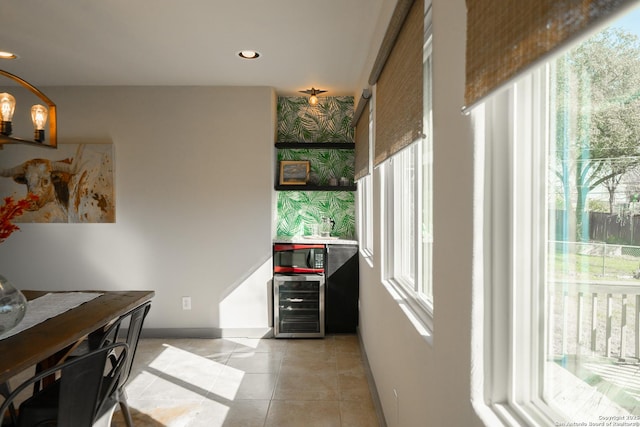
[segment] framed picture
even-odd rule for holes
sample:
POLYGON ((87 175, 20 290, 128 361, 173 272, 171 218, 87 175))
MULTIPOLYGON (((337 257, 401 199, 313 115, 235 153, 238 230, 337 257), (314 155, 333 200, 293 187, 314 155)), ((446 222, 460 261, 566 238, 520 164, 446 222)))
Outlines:
POLYGON ((280 185, 305 185, 307 182, 309 174, 310 164, 309 160, 299 161, 284 160, 280 162, 280 179, 279 181, 280 185))
POLYGON ((39 195, 38 206, 31 208, 15 219, 16 223, 115 223, 115 160, 113 143, 59 144, 57 149, 43 152, 42 147, 6 144, 0 156, 0 203, 4 197, 13 196, 17 199, 23 199, 30 191, 39 195), (32 172, 26 173, 28 166, 32 172))

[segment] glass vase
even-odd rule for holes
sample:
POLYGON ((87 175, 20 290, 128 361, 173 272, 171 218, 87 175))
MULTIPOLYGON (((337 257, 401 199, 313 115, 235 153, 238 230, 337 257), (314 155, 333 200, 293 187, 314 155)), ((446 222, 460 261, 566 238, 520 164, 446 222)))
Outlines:
POLYGON ((26 312, 27 302, 23 294, 8 280, 4 276, 0 275, 0 336, 17 326, 23 318, 26 312))

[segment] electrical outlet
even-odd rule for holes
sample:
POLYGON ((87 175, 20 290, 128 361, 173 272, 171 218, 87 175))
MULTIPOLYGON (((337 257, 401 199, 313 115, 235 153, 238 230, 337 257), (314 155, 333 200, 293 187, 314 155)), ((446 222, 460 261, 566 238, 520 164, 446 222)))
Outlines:
POLYGON ((189 296, 183 296, 182 299, 182 309, 185 310, 191 310, 192 306, 191 305, 191 297, 189 296))

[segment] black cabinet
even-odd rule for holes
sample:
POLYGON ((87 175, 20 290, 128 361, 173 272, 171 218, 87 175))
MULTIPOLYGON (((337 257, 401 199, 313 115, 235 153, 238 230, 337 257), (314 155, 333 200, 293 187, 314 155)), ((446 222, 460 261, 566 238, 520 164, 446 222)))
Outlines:
POLYGON ((355 333, 358 325, 359 311, 358 305, 359 297, 359 274, 358 251, 357 245, 328 244, 327 249, 327 256, 325 268, 326 282, 325 287, 326 291, 325 308, 325 333, 355 333))

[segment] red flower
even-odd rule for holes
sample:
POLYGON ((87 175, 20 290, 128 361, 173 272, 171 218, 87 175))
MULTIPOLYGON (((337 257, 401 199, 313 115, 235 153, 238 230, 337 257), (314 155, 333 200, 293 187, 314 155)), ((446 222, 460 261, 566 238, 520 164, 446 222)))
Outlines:
POLYGON ((0 206, 0 243, 7 239, 14 231, 19 230, 19 227, 12 223, 11 220, 20 215, 33 203, 39 198, 33 194, 28 194, 26 198, 14 202, 13 197, 4 197, 5 206, 0 206))

